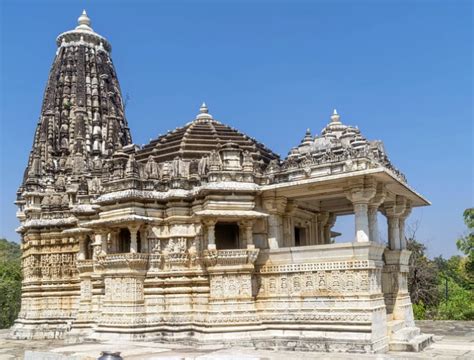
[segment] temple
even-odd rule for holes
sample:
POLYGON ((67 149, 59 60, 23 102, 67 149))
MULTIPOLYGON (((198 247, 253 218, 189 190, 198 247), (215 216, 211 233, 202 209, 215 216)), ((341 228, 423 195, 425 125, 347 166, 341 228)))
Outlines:
POLYGON ((384 352, 390 349, 418 351, 431 341, 431 335, 423 335, 415 325, 407 284, 408 261, 411 253, 406 249, 405 222, 412 208, 430 204, 409 186, 404 175, 391 164, 381 141, 367 141, 358 128, 344 124, 335 110, 319 136, 307 131, 300 143, 283 159, 255 139, 215 119, 204 103, 191 121, 141 147, 133 144, 125 115, 120 87, 111 58, 111 44, 92 29, 90 20, 84 11, 76 28, 57 36, 57 52, 51 69, 29 159, 16 199, 23 253, 22 262, 23 278, 21 311, 11 333, 14 338, 58 338, 76 342, 91 339, 123 339, 200 344, 217 343, 259 348, 335 352, 384 352), (339 216, 354 214, 354 237, 351 243, 335 243, 333 227, 339 216), (386 216, 388 233, 380 237, 377 214, 386 216))

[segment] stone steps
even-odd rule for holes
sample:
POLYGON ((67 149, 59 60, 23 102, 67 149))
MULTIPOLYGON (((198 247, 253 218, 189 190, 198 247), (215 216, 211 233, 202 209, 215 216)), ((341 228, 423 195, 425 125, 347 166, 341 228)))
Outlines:
POLYGON ((392 320, 387 322, 388 334, 388 335, 391 339, 393 333, 394 333, 400 330, 405 326, 405 322, 402 320, 392 320))
POLYGON ((408 341, 414 338, 419 335, 420 335, 420 329, 416 327, 404 327, 399 330, 392 333, 391 340, 396 341, 408 341))
POLYGON ((428 346, 433 342, 433 334, 421 334, 416 336, 412 339, 408 341, 398 340, 391 340, 389 344, 389 350, 392 351, 415 352, 419 352, 428 346))

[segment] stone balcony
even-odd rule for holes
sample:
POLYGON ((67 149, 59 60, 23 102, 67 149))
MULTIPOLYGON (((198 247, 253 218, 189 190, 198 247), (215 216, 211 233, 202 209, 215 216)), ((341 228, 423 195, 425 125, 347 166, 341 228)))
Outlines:
POLYGON ((115 273, 113 274, 135 272, 140 273, 146 271, 148 267, 149 259, 149 254, 139 253, 118 253, 114 254, 108 254, 104 257, 97 261, 105 268, 106 273, 115 273))
POLYGON ((247 249, 236 249, 214 250, 204 250, 203 254, 204 260, 205 265, 209 267, 239 266, 251 265, 252 269, 257 257, 260 249, 249 248, 247 249))
POLYGON ((80 274, 89 273, 93 272, 93 260, 77 260, 77 269, 79 273, 80 274))

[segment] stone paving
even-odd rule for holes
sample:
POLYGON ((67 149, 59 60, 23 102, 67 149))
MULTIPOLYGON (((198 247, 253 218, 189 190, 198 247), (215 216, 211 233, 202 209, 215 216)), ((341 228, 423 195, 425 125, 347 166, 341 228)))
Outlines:
POLYGON ((450 321, 420 321, 416 324, 421 328, 422 332, 435 334, 435 342, 421 353, 391 352, 384 354, 338 354, 277 351, 259 351, 250 349, 238 348, 223 349, 217 346, 197 349, 179 345, 161 344, 149 342, 123 342, 118 343, 108 342, 67 345, 63 341, 55 340, 45 340, 23 341, 7 339, 8 330, 0 330, 0 360, 24 359, 29 360, 82 360, 97 359, 101 351, 108 350, 120 351, 125 360, 151 359, 170 360, 192 359, 201 360, 258 360, 285 360, 296 359, 300 360, 315 359, 351 359, 355 357, 363 359, 437 359, 441 360, 456 359, 474 359, 474 322, 450 321))

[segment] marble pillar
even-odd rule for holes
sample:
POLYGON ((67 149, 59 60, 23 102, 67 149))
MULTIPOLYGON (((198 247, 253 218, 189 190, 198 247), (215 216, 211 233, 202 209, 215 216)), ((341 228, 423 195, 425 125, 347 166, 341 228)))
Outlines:
POLYGON ((208 220, 205 222, 207 233, 208 250, 214 250, 216 249, 215 232, 215 225, 217 221, 215 220, 208 220))
POLYGON ((395 198, 385 202, 384 207, 384 213, 387 218, 388 232, 388 238, 389 248, 392 250, 398 250, 402 249, 402 245, 400 239, 400 216, 403 215, 406 209, 406 199, 401 196, 396 196, 395 198))
POLYGON ((138 252, 137 235, 139 227, 140 226, 134 225, 136 226, 129 226, 128 228, 130 232, 130 253, 136 253, 138 252))
POLYGON ((346 191, 346 197, 352 202, 354 210, 355 220, 355 242, 368 242, 370 239, 368 212, 368 205, 370 201, 376 194, 376 183, 374 179, 370 178, 359 178, 348 183, 348 187, 346 191))
POLYGON ((77 255, 77 260, 85 260, 86 258, 86 238, 84 234, 80 234, 79 236, 78 234, 79 247, 79 251, 77 255))

